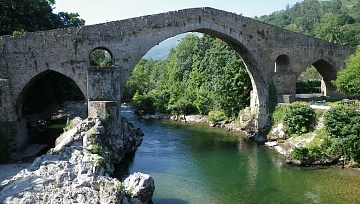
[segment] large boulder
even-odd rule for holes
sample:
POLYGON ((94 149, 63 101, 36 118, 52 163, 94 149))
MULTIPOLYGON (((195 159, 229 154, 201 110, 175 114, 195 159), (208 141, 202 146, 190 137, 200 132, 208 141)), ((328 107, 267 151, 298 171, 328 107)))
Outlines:
POLYGON ((125 193, 132 195, 130 196, 136 198, 139 200, 143 203, 151 203, 154 190, 155 190, 155 186, 153 178, 146 174, 144 174, 139 172, 131 175, 127 178, 124 181, 125 193))
POLYGON ((77 119, 76 123, 57 139, 56 146, 47 153, 36 159, 29 168, 23 170, 10 179, 0 183, 0 203, 8 204, 19 203, 90 203, 102 204, 113 203, 128 203, 134 201, 137 203, 147 203, 151 198, 154 187, 153 180, 149 175, 141 174, 140 178, 142 182, 133 183, 131 189, 139 189, 139 193, 133 194, 137 197, 128 197, 123 184, 118 179, 108 176, 112 173, 114 160, 119 161, 108 151, 120 151, 119 156, 135 150, 140 145, 142 133, 137 129, 131 130, 132 125, 124 124, 127 128, 126 134, 121 134, 108 138, 106 136, 106 131, 100 119, 96 118, 89 118, 82 121, 77 119), (144 187, 152 190, 151 195, 149 190, 143 190, 144 187), (135 133, 138 135, 131 135, 135 133))

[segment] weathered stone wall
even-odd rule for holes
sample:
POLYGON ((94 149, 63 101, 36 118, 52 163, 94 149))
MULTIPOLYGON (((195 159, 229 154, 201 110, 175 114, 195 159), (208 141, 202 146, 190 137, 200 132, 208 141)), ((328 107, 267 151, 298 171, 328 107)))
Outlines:
POLYGON ((117 67, 90 67, 88 70, 88 101, 121 101, 121 70, 117 67))
POLYGON ((10 80, 8 79, 4 79, 0 78, 0 113, 1 111, 0 117, 0 121, 8 121, 12 119, 10 118, 8 118, 12 115, 10 111, 11 105, 11 99, 10 84, 10 80))
POLYGON ((119 85, 125 84, 134 67, 145 54, 154 46, 170 37, 183 33, 195 31, 205 33, 221 39, 230 44, 243 58, 247 66, 253 86, 253 93, 258 96, 253 98, 251 106, 259 115, 257 124, 259 128, 266 126, 268 115, 268 87, 273 81, 280 99, 285 95, 295 95, 295 80, 305 68, 314 63, 318 65, 320 73, 330 80, 342 66, 345 59, 354 51, 343 46, 332 44, 313 38, 274 27, 240 15, 210 8, 195 8, 105 23, 78 28, 60 29, 41 32, 29 33, 22 36, 0 36, 0 78, 9 79, 8 86, 5 91, 7 103, 1 110, 6 106, 7 112, 0 112, 0 120, 18 121, 22 118, 19 96, 27 83, 38 74, 47 70, 53 70, 73 79, 80 88, 87 99, 104 101, 108 100, 119 102, 122 94, 121 87, 107 91, 108 83, 115 83, 117 79, 119 85), (99 47, 105 48, 112 53, 115 69, 120 69, 121 77, 114 72, 105 74, 103 81, 102 76, 95 72, 88 72, 90 66, 89 55, 92 50, 99 47), (275 61, 281 55, 285 55, 290 59, 286 71, 275 72, 275 61), (320 61, 328 63, 316 63, 320 61), (328 71, 332 73, 327 76, 328 71))

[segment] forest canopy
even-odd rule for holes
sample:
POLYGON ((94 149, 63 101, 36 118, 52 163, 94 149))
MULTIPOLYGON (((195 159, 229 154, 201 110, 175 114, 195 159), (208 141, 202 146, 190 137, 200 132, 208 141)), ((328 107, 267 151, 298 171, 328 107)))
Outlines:
POLYGON ((228 117, 234 117, 238 115, 239 111, 249 104, 249 95, 252 88, 249 76, 239 55, 223 41, 206 35, 202 36, 189 34, 174 48, 170 52, 169 58, 165 61, 143 60, 136 66, 131 76, 125 89, 125 99, 133 99, 136 107, 148 112, 155 111, 170 112, 174 115, 196 113, 207 114, 211 111, 221 111, 228 117))

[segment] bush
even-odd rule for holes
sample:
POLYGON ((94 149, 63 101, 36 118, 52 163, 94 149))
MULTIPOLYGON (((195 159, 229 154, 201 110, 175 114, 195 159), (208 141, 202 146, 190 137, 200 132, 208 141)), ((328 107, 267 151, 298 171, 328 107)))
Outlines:
POLYGON ((320 93, 321 91, 321 81, 319 80, 308 80, 304 81, 297 81, 296 84, 296 93, 303 94, 316 93, 320 93))
POLYGON ((301 160, 302 161, 308 158, 309 156, 309 152, 308 148, 302 147, 295 147, 291 153, 290 156, 295 159, 301 160))
POLYGON ((316 121, 316 116, 315 112, 311 107, 304 103, 296 102, 287 106, 287 108, 284 115, 284 123, 287 128, 288 133, 293 134, 301 134, 309 132, 314 126, 316 121))
POLYGON ((324 123, 327 130, 332 136, 337 137, 343 138, 346 137, 350 135, 360 135, 360 112, 356 111, 356 108, 348 106, 338 106, 329 110, 325 115, 325 119, 324 123))
POLYGON ((283 122, 286 109, 287 109, 287 106, 279 104, 275 107, 275 110, 271 116, 272 118, 271 117, 273 124, 277 124, 278 123, 283 122))
POLYGON ((208 113, 208 117, 209 121, 214 122, 218 122, 227 120, 226 114, 222 111, 211 111, 208 113))
POLYGON ((333 138, 335 144, 337 148, 342 149, 343 154, 348 158, 356 162, 360 163, 360 112, 356 111, 356 108, 352 107, 344 106, 339 106, 331 109, 325 114, 325 126, 327 130, 333 138))
POLYGON ((336 141, 331 137, 329 135, 325 128, 322 128, 315 131, 315 138, 310 142, 306 144, 306 148, 307 147, 309 151, 309 155, 316 157, 329 156, 337 155, 341 154, 341 151, 336 144, 336 141))
POLYGON ((347 157, 358 163, 360 163, 360 136, 358 135, 350 135, 352 136, 348 136, 344 143, 345 152, 344 152, 347 157))

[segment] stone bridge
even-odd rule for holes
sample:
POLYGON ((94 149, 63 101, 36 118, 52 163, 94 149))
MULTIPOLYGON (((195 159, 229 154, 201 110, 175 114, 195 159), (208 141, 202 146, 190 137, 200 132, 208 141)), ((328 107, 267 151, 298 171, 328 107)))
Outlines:
MULTIPOLYGON (((260 130, 268 124, 269 91, 271 86, 276 88, 278 102, 293 102, 295 94, 296 80, 306 67, 314 65, 323 78, 323 93, 328 96, 336 96, 335 89, 329 82, 335 78, 338 70, 344 66, 344 61, 354 51, 346 47, 288 31, 236 14, 211 8, 194 8, 170 12, 75 28, 59 29, 30 33, 20 36, 0 36, 0 126, 2 132, 11 135, 10 140, 15 143, 15 147, 18 151, 27 144, 27 126, 26 119, 23 115, 23 95, 33 93, 27 87, 35 81, 42 80, 50 73, 57 73, 73 81, 80 88, 88 105, 88 116, 96 114, 110 115, 114 121, 119 120, 119 109, 122 96, 122 88, 135 66, 150 49, 162 41, 179 34, 189 32, 199 32, 219 38, 226 42, 240 54, 245 63, 253 85, 251 105, 252 111, 257 114, 257 126, 260 130), (105 68, 90 67, 89 53, 98 48, 106 49, 111 55, 113 65, 105 68)), ((119 128, 115 121, 115 128, 119 128)))

